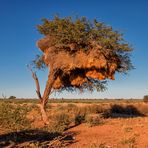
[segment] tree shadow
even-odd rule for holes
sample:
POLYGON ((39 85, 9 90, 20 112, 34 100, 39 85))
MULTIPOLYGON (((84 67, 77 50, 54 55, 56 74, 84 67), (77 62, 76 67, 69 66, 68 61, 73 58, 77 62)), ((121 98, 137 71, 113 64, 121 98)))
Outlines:
POLYGON ((8 146, 13 148, 14 147, 25 147, 22 145, 29 146, 31 143, 32 145, 37 147, 40 146, 44 148, 49 147, 58 147, 70 145, 70 144, 75 143, 74 137, 75 133, 68 132, 62 133, 64 134, 56 133, 51 133, 47 131, 35 129, 36 130, 25 130, 17 132, 13 132, 1 135, 0 136, 0 147, 6 147, 8 146))
POLYGON ((116 104, 112 105, 110 109, 105 111, 103 114, 104 117, 107 118, 129 118, 140 117, 144 117, 145 115, 138 110, 135 106, 131 105, 124 106, 122 105, 121 105, 116 104))

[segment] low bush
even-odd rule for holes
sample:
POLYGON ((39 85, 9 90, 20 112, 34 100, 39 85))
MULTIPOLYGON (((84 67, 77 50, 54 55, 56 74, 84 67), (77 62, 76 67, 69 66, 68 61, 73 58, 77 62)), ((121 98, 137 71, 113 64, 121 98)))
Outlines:
POLYGON ((124 106, 115 104, 115 106, 114 104, 111 108, 111 113, 123 114, 130 115, 140 115, 140 113, 137 109, 137 108, 132 105, 130 105, 124 106))
POLYGON ((70 120, 69 115, 63 112, 62 113, 58 113, 52 116, 52 122, 49 126, 50 133, 51 132, 56 132, 61 133, 67 129, 68 129, 71 121, 70 120))
POLYGON ((103 123, 101 117, 97 114, 94 114, 86 116, 86 119, 85 120, 87 124, 88 122, 89 126, 96 126, 103 123))
POLYGON ((81 124, 83 121, 84 123, 85 117, 84 115, 76 114, 74 118, 74 124, 77 125, 81 124))
POLYGON ((69 113, 74 113, 78 108, 75 104, 69 103, 64 107, 64 110, 69 113))

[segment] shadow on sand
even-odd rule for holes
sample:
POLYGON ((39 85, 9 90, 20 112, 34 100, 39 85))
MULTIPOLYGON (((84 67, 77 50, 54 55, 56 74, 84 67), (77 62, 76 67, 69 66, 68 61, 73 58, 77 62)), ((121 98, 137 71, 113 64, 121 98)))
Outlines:
POLYGON ((22 131, 17 132, 13 132, 6 134, 0 135, 0 147, 6 147, 8 146, 13 148, 14 147, 22 147, 31 146, 31 144, 37 147, 44 147, 42 148, 51 147, 60 147, 69 145, 75 142, 74 139, 74 135, 76 134, 68 132, 63 134, 57 133, 50 133, 46 131, 40 130, 24 130, 22 131))
POLYGON ((126 106, 115 104, 113 105, 112 105, 110 109, 105 112, 104 113, 104 117, 109 118, 109 117, 112 118, 129 118, 140 117, 144 117, 145 115, 140 112, 136 107, 132 105, 126 105, 126 106))

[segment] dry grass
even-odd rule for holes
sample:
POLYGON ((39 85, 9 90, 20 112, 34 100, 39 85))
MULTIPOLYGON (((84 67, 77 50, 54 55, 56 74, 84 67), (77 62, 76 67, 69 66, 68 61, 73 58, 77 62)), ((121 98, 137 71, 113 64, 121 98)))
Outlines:
MULTIPOLYGON (((124 117, 131 119, 133 119, 130 117, 140 117, 147 116, 148 112, 148 104, 143 102, 127 103, 101 103, 90 103, 92 104, 84 103, 52 103, 48 105, 47 110, 48 116, 50 120, 51 121, 49 126, 45 127, 38 125, 41 121, 41 117, 39 108, 37 106, 36 102, 32 103, 27 103, 27 102, 23 100, 24 103, 18 103, 17 100, 3 100, 5 101, 0 101, 0 128, 3 128, 6 132, 15 131, 20 131, 28 129, 30 130, 35 128, 36 126, 36 129, 41 129, 50 133, 59 133, 61 134, 66 131, 66 130, 81 124, 82 123, 86 123, 85 125, 89 127, 96 126, 102 126, 108 122, 108 121, 109 120, 105 118, 122 118, 122 121, 124 117), (16 101, 17 103, 14 102, 16 101)), ((126 146, 131 147, 135 144, 133 136, 132 138, 127 137, 121 139, 121 144, 126 146)), ((129 134, 133 132, 133 128, 129 127, 131 126, 126 126, 123 131, 127 134, 129 134)), ((35 143, 35 146, 40 145, 40 143, 35 143)), ((99 147, 103 147, 105 145, 99 145, 99 147)), ((91 146, 95 148, 95 144, 91 146)))

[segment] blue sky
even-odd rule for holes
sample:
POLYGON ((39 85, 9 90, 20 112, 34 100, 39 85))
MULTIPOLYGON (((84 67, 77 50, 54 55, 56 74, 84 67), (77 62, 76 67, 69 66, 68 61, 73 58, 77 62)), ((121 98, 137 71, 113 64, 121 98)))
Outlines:
MULTIPOLYGON (((58 13, 61 17, 74 15, 85 16, 91 20, 95 18, 107 24, 112 26, 115 30, 119 30, 124 32, 124 38, 131 44, 134 49, 132 56, 132 61, 136 69, 130 71, 128 75, 116 75, 116 81, 108 81, 108 90, 105 92, 95 92, 91 94, 87 92, 83 94, 78 94, 74 92, 73 94, 65 92, 61 94, 55 94, 51 97, 58 97, 79 98, 83 97, 88 98, 141 98, 148 93, 148 48, 148 11, 148 0, 0 0, 0 98, 2 95, 2 93, 8 97, 12 95, 25 98, 36 97, 35 91, 35 87, 34 82, 29 71, 27 70, 26 66, 35 56, 37 54, 41 53, 36 46, 36 41, 42 37, 38 32, 36 28, 36 24, 41 24, 41 18, 52 18, 54 14, 58 13)), ((40 82, 42 90, 43 91, 47 77, 47 71, 41 72, 37 72, 40 82)))

